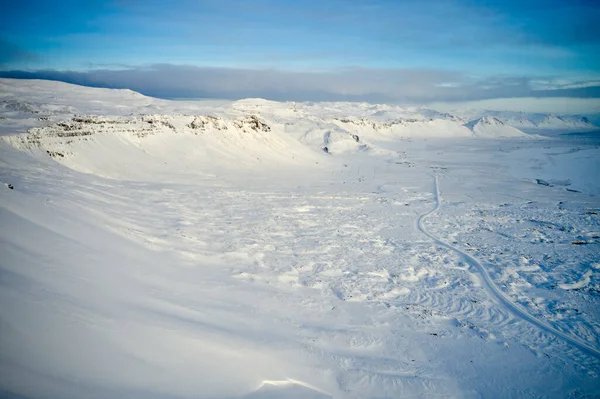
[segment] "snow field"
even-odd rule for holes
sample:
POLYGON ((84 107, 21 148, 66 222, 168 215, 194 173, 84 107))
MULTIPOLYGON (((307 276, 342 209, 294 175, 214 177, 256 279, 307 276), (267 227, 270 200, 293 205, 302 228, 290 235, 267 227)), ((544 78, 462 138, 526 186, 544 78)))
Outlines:
MULTIPOLYGON (((361 104, 284 104, 252 100, 223 105, 172 103, 124 92, 102 91, 32 81, 22 87, 5 82, 18 98, 53 112, 26 134, 5 136, 0 144, 0 181, 15 187, 0 186, 0 323, 0 394, 10 397, 252 398, 513 397, 597 397, 599 358, 521 317, 491 293, 481 273, 458 252, 435 242, 418 228, 419 217, 442 205, 420 222, 424 230, 479 262, 500 292, 528 314, 592 348, 599 348, 598 305, 598 199, 591 173, 584 173, 597 154, 596 145, 582 139, 508 138, 479 140, 468 134, 461 138, 444 130, 449 122, 417 122, 384 127, 401 112, 396 107, 361 104), (368 117, 380 119, 376 128, 339 120, 368 117), (436 202, 433 175, 439 180, 442 202, 436 202), (555 173, 554 164, 573 162, 570 169, 555 173)), ((34 124, 26 112, 11 110, 2 122, 11 129, 34 124)), ((454 124, 461 133, 470 129, 454 124)))

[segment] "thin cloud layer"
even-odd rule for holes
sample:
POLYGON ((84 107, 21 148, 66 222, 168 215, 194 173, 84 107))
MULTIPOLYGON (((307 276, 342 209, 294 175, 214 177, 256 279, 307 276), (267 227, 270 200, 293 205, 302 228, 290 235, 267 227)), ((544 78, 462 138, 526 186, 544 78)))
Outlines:
POLYGON ((71 0, 23 0, 6 5, 0 14, 0 76, 49 79, 100 87, 129 88, 148 95, 167 98, 182 97, 227 98, 261 97, 276 100, 333 100, 416 103, 474 101, 503 98, 578 98, 593 101, 600 96, 600 2, 588 0, 300 0, 172 0, 167 6, 160 0, 75 1, 71 0))
POLYGON ((283 101, 349 101, 426 103, 436 101, 471 101, 500 98, 539 97, 570 97, 600 99, 600 84, 597 80, 573 82, 535 77, 492 77, 476 79, 457 72, 429 69, 378 69, 358 68, 339 71, 295 72, 278 70, 213 68, 160 64, 152 66, 82 71, 63 71, 49 70, 27 71, 0 71, 0 77, 56 80, 95 87, 128 88, 150 96, 165 98, 219 98, 234 99, 254 97, 283 101))

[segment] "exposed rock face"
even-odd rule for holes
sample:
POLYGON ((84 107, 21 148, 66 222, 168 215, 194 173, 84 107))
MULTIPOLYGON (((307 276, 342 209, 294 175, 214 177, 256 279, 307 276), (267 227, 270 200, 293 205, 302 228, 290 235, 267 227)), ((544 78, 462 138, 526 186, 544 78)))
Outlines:
POLYGON ((198 116, 188 125, 191 129, 205 131, 208 129, 221 130, 227 130, 227 126, 222 119, 214 116, 198 116))
POLYGON ((26 134, 7 137, 8 141, 16 147, 23 149, 42 149, 49 156, 58 160, 62 159, 70 155, 69 146, 75 141, 81 141, 92 140, 96 137, 109 134, 139 139, 154 135, 167 133, 174 134, 190 134, 195 135, 208 132, 216 133, 227 131, 237 131, 242 133, 257 132, 271 132, 271 127, 257 116, 253 115, 231 120, 215 116, 171 115, 145 115, 130 117, 78 116, 43 127, 29 129, 26 134))
POLYGON ((333 121, 337 121, 343 124, 349 124, 357 126, 367 126, 372 128, 373 130, 378 131, 392 128, 395 126, 408 126, 411 124, 419 122, 426 122, 434 120, 432 119, 426 119, 422 120, 416 119, 400 119, 393 121, 384 123, 375 121, 365 118, 352 119, 350 118, 342 118, 340 119, 334 118, 333 121))
POLYGON ((247 133, 247 129, 257 131, 270 132, 271 130, 270 126, 269 126, 261 120, 256 115, 252 115, 242 119, 236 119, 233 124, 238 128, 247 133))

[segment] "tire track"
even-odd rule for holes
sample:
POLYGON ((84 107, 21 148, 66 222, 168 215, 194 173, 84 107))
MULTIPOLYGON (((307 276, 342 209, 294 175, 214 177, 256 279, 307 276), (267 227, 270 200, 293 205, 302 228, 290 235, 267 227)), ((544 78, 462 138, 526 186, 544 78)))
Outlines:
POLYGON ((435 204, 434 208, 420 215, 417 221, 417 228, 425 235, 436 242, 437 244, 457 253, 464 262, 476 269, 481 276, 486 289, 504 306, 514 315, 530 323, 540 329, 561 339, 585 353, 596 358, 600 358, 600 351, 587 344, 578 338, 569 335, 557 329, 548 323, 537 318, 530 314, 496 286, 489 274, 482 264, 475 258, 462 250, 436 237, 427 230, 423 224, 424 220, 429 216, 437 212, 441 207, 438 178, 437 176, 433 176, 434 182, 434 190, 435 204))

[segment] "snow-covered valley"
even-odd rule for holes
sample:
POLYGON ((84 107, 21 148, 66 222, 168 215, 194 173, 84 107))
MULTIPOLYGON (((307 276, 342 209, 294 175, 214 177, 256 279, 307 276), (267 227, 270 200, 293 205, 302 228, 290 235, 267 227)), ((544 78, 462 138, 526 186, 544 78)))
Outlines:
POLYGON ((16 398, 401 398, 407 397, 478 398, 512 397, 597 398, 600 392, 600 137, 583 117, 487 112, 440 113, 429 109, 355 103, 279 103, 256 99, 231 102, 193 102, 157 100, 126 90, 93 89, 54 82, 0 79, 0 301, 0 396, 16 398))

